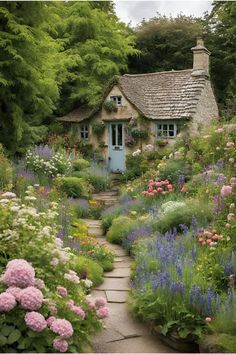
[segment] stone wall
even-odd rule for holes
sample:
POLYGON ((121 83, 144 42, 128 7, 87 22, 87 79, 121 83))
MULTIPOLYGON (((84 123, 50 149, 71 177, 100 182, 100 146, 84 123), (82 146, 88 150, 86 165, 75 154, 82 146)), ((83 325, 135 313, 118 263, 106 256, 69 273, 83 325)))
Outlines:
POLYGON ((216 101, 210 81, 209 79, 206 83, 205 87, 202 92, 199 100, 197 106, 196 112, 193 116, 192 121, 189 128, 190 130, 190 134, 195 133, 202 129, 204 127, 208 125, 214 120, 218 119, 219 118, 219 114, 217 105, 216 101))

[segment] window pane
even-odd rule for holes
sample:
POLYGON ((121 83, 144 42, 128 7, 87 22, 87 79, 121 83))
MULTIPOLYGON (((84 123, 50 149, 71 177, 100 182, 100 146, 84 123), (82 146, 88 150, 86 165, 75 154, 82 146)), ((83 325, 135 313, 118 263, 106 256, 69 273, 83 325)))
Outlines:
POLYGON ((116 144, 116 125, 111 125, 112 133, 112 145, 115 146, 116 144))
POLYGON ((122 96, 118 96, 117 99, 117 104, 120 105, 121 105, 122 101, 122 96))
POLYGON ((167 131, 167 124, 163 124, 163 130, 167 131))
POLYGON ((164 129, 162 135, 165 136, 167 136, 167 131, 165 130, 164 129))
POLYGON ((174 130, 174 125, 173 124, 169 124, 169 130, 174 130))
POLYGON ((174 131, 173 130, 169 130, 169 135, 170 137, 174 137, 174 131))
POLYGON ((122 146, 123 144, 123 137, 122 139, 123 133, 122 128, 122 124, 117 124, 118 134, 118 140, 117 145, 122 146))

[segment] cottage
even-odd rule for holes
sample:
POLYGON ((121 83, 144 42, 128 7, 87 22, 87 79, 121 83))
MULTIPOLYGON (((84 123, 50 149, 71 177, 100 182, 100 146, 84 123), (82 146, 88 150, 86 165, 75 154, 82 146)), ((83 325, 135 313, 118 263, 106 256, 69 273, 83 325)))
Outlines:
POLYGON ((147 144, 151 144, 155 146, 173 142, 176 137, 181 131, 183 125, 188 125, 189 133, 193 134, 214 119, 218 118, 218 109, 209 76, 209 57, 210 53, 205 47, 202 39, 198 39, 196 46, 192 48, 193 54, 193 69, 158 72, 154 73, 116 76, 105 92, 102 102, 93 110, 81 107, 63 117, 59 118, 60 122, 71 123, 78 130, 79 138, 93 145, 96 149, 100 150, 110 171, 125 171, 125 156, 147 144))

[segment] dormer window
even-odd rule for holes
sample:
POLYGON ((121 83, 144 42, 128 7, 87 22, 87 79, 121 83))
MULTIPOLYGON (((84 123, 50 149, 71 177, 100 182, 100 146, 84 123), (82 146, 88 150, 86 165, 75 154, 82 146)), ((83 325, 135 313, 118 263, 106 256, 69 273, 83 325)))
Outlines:
POLYGON ((117 106, 122 106, 122 96, 110 96, 110 100, 111 100, 115 102, 117 106))

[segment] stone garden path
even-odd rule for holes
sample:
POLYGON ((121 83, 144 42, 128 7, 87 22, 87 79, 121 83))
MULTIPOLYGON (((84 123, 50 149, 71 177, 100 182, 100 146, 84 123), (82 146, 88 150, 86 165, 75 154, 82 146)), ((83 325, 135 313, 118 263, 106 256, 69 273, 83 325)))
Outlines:
MULTIPOLYGON (((103 296, 107 299, 110 315, 105 321, 106 328, 93 339, 93 348, 96 353, 163 353, 176 352, 164 344, 157 338, 151 335, 146 325, 133 318, 129 310, 127 302, 129 286, 130 267, 132 260, 120 246, 111 244, 107 242, 104 236, 100 220, 90 220, 88 219, 84 221, 87 223, 89 234, 94 235, 100 244, 105 244, 115 253, 114 265, 114 269, 110 272, 105 273, 104 278, 104 282, 99 286, 93 290, 92 295, 97 296, 103 296)), ((111 199, 115 199, 114 193, 111 199)), ((108 201, 107 205, 111 205, 112 204, 108 201)), ((106 199, 109 199, 108 194, 106 199)))

